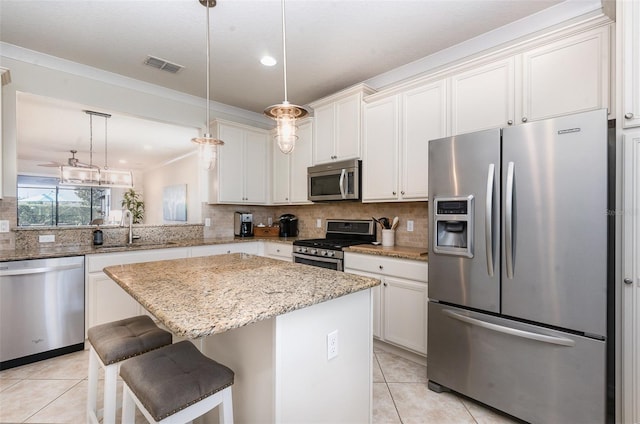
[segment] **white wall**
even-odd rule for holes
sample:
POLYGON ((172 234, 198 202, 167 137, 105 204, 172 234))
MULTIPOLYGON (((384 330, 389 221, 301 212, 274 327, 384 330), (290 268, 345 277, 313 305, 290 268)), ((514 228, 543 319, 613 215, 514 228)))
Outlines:
POLYGON ((187 223, 202 223, 202 209, 200 195, 200 190, 198 178, 200 172, 196 172, 199 165, 197 154, 194 153, 157 168, 144 173, 143 179, 145 210, 144 224, 162 224, 171 223, 163 219, 163 193, 165 187, 183 184, 187 184, 187 223))

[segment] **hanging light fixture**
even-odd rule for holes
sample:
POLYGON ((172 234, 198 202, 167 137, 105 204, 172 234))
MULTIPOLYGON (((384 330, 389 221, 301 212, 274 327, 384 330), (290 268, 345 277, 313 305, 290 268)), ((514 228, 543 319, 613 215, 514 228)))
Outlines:
POLYGON ((207 97, 206 110, 206 118, 207 132, 201 137, 192 138, 192 142, 199 144, 199 156, 205 169, 212 170, 215 168, 217 157, 217 147, 223 145, 224 142, 212 136, 210 125, 210 102, 209 98, 210 94, 210 55, 209 12, 211 8, 216 6, 216 0, 199 0, 200 4, 206 7, 206 41, 207 51, 206 55, 207 65, 206 75, 207 75, 206 93, 207 97))
POLYGON ((131 171, 109 169, 107 162, 107 119, 112 116, 109 114, 85 110, 84 112, 89 115, 90 131, 90 159, 89 164, 84 164, 77 161, 74 165, 64 166, 60 166, 60 185, 87 186, 120 187, 128 188, 133 186, 133 177, 131 171), (103 170, 93 163, 93 116, 105 117, 105 164, 103 170))
POLYGON ((286 48, 286 30, 285 7, 285 1, 281 0, 282 18, 282 35, 283 51, 284 101, 280 104, 273 105, 264 110, 264 114, 272 119, 276 120, 276 130, 275 139, 279 148, 283 153, 287 154, 293 151, 297 137, 296 132, 297 128, 296 124, 296 120, 302 118, 308 114, 308 111, 301 107, 294 104, 289 103, 287 99, 287 71, 286 48))

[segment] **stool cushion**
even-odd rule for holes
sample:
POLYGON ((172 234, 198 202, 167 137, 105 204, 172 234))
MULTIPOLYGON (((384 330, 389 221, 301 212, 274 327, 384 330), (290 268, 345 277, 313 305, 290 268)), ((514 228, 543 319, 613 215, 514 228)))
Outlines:
POLYGON ((172 336, 170 332, 160 329, 148 315, 142 315, 92 327, 88 331, 88 339, 103 363, 109 365, 172 343, 172 336))
POLYGON ((225 366, 205 356, 190 341, 183 341, 153 351, 132 359, 122 364, 120 371, 121 377, 155 420, 159 421, 173 414, 194 404, 207 397, 232 385, 234 381, 234 372, 225 366))

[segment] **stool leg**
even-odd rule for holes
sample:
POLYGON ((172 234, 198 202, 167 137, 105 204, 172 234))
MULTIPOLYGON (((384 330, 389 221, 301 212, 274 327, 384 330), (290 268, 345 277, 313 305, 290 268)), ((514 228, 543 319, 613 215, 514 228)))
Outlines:
POLYGON ((133 424, 135 421, 135 403, 133 399, 132 394, 128 386, 124 382, 123 387, 123 393, 122 416, 122 424, 133 424))
POLYGON ((89 359, 88 385, 87 404, 87 421, 90 423, 98 423, 97 410, 97 393, 99 366, 97 355, 92 345, 90 346, 89 359))
POLYGON ((232 394, 231 387, 228 387, 222 391, 222 401, 218 407, 219 411, 219 422, 222 424, 233 424, 233 411, 232 394))
POLYGON ((116 406, 117 377, 119 368, 119 363, 118 363, 105 366, 104 395, 103 424, 115 424, 116 406))

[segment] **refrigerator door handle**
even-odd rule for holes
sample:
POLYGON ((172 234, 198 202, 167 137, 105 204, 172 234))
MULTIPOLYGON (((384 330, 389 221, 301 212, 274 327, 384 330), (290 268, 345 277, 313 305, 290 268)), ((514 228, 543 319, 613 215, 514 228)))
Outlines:
POLYGON ((516 329, 484 321, 464 315, 449 309, 444 309, 442 313, 454 319, 473 325, 490 330, 514 336, 557 345, 571 347, 575 346, 575 341, 567 338, 552 336, 516 329))
POLYGON ((495 164, 489 164, 486 189, 485 231, 487 271, 490 276, 494 276, 493 233, 493 199, 495 175, 495 164))
POLYGON ((513 205, 514 183, 514 162, 509 162, 507 171, 506 186, 505 213, 505 245, 506 267, 506 276, 511 279, 514 277, 513 262, 513 205))

